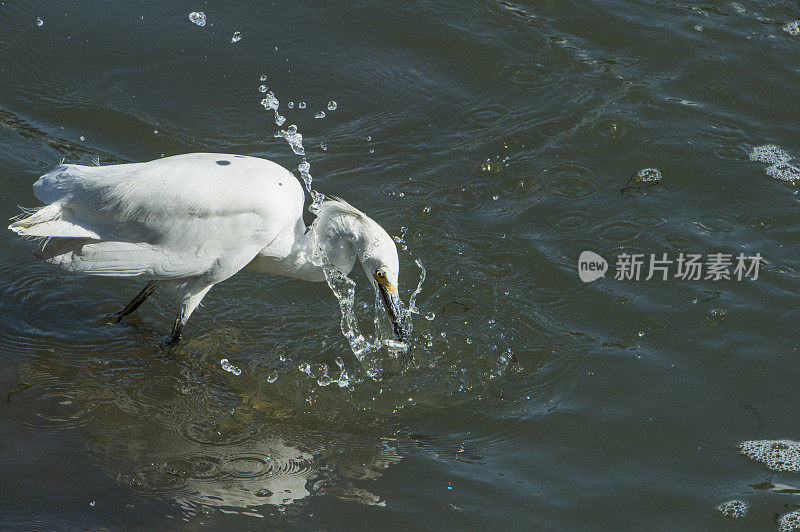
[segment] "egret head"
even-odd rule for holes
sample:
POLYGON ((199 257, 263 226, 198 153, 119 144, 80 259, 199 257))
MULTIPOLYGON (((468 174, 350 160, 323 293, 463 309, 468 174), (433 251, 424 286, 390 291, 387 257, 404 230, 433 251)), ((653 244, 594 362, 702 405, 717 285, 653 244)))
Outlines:
POLYGON ((395 242, 380 225, 360 211, 339 198, 330 198, 323 203, 318 219, 314 222, 317 227, 318 245, 324 246, 324 253, 329 261, 341 272, 348 273, 358 258, 384 307, 392 323, 395 335, 402 341, 409 341, 411 329, 409 318, 399 297, 398 286, 399 261, 395 242))
POLYGON ((360 255, 361 264, 374 287, 392 323, 395 335, 402 341, 410 340, 410 323, 399 296, 398 287, 399 261, 395 243, 385 230, 372 220, 367 218, 362 249, 360 255))

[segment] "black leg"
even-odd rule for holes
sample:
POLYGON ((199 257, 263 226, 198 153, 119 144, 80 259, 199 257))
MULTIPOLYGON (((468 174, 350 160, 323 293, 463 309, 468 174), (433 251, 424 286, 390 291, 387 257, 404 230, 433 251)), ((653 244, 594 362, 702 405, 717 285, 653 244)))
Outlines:
POLYGON ((109 324, 117 323, 125 317, 133 312, 154 292, 158 285, 157 281, 149 281, 146 285, 134 298, 131 302, 120 311, 113 314, 109 315, 108 320, 109 324))
POLYGON ((182 336, 182 331, 186 320, 184 319, 185 314, 182 310, 178 315, 174 323, 172 331, 170 335, 163 339, 161 343, 162 347, 170 348, 179 342, 182 336))

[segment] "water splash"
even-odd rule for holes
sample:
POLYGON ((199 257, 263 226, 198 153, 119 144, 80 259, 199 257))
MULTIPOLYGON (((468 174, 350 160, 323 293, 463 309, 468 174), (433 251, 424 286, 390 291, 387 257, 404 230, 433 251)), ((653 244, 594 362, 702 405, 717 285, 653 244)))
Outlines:
MULTIPOLYGON (((276 125, 281 126, 285 122, 285 118, 278 111, 280 103, 273 91, 267 91, 264 99, 262 99, 261 104, 267 111, 274 110, 274 117, 276 125)), ((299 141, 300 148, 302 151, 302 137, 300 134, 299 141)), ((266 90, 266 86, 262 85, 259 89, 261 91, 262 86, 266 90)), ((278 134, 274 136, 279 137, 284 135, 278 134)), ((292 129, 291 125, 288 129, 292 129)), ((295 130, 296 133, 296 126, 294 126, 295 130)), ((290 140, 290 147, 292 144, 290 140)))
MULTIPOLYGON (((288 143, 293 152, 298 155, 305 155, 305 151, 302 144, 303 138, 302 134, 297 131, 297 125, 291 125, 285 130, 281 130, 274 135, 275 138, 284 138, 288 143)), ((276 109, 276 124, 278 114, 276 109)))
POLYGON ((300 173, 307 190, 312 198, 312 202, 307 209, 313 214, 318 215, 321 209, 321 203, 325 200, 325 196, 312 188, 312 183, 313 179, 310 173, 310 165, 305 158, 304 158, 298 167, 300 173))

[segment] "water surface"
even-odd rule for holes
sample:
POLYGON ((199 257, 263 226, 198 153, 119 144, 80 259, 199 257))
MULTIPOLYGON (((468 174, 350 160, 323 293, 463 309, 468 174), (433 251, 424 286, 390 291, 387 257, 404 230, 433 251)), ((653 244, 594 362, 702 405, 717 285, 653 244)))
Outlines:
MULTIPOLYGON (((796 296, 798 285, 797 186, 766 175, 764 163, 749 160, 752 147, 771 144, 800 157, 797 36, 790 31, 800 12, 794 1, 478 1, 103 4, 0 3, 0 216, 38 205, 30 184, 62 159, 83 164, 139 161, 191 151, 216 151, 267 157, 295 171, 302 159, 276 134, 275 114, 261 106, 263 84, 280 100, 279 113, 300 130, 317 191, 346 198, 402 240, 400 291, 406 300, 418 281, 417 257, 428 269, 415 320, 413 358, 378 352, 359 363, 339 330, 339 303, 326 285, 243 273, 213 288, 187 326, 185 342, 169 353, 157 347, 177 309, 164 293, 155 296, 127 321, 108 327, 101 318, 125 304, 141 287, 135 281, 70 277, 39 264, 31 254, 34 244, 0 231, 0 447, 4 455, 0 528, 226 528, 775 529, 778 517, 800 505, 797 491, 770 489, 769 485, 800 486, 800 473, 776 472, 739 454, 738 443, 749 439, 800 439, 800 410, 796 296), (764 259, 757 280, 615 280, 613 274, 587 285, 577 277, 577 257, 588 249, 613 262, 620 253, 760 253, 764 259), (746 517, 731 521, 714 508, 734 498, 751 505, 746 517), (339 356, 353 384, 318 385, 323 364, 332 378, 340 377, 339 356), (661 181, 628 187, 631 177, 646 167, 660 170, 661 181), (222 369, 222 358, 242 370, 238 376, 222 369), (203 27, 188 18, 198 10, 207 16, 203 27)), ((364 331, 371 328, 372 293, 358 272, 356 305, 364 331)))

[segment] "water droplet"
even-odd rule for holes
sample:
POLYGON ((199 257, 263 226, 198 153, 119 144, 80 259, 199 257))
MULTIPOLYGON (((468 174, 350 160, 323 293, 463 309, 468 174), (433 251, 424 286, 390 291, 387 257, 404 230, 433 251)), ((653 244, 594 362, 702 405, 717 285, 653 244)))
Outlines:
POLYGON ((44 22, 42 18, 38 17, 36 19, 36 25, 40 27, 43 26, 44 22))
POLYGON ((372 139, 372 137, 370 136, 368 136, 364 139, 368 142, 370 142, 372 139))
POLYGON ((237 31, 232 35, 231 42, 231 43, 235 43, 240 41, 242 39, 242 35, 241 32, 237 31))
POLYGON ((370 154, 374 154, 375 152, 374 148, 370 148, 369 152, 370 154))
POLYGON ((328 150, 327 149, 327 146, 325 142, 321 142, 323 143, 320 143, 320 148, 324 151, 328 150))
POLYGON ((294 103, 295 102, 292 101, 288 102, 287 106, 289 109, 293 109, 294 107, 294 103))
POLYGON ((265 82, 267 80, 267 76, 266 74, 262 74, 260 77, 260 81, 263 82, 265 82))
POLYGON ((222 369, 237 376, 241 374, 241 370, 237 367, 232 365, 227 359, 221 359, 220 362, 222 369))
POLYGON ((332 100, 330 101, 329 101, 327 105, 327 109, 330 111, 333 111, 337 109, 338 107, 338 103, 332 100))
POLYGON ((89 503, 90 507, 95 507, 96 505, 96 500, 95 502, 94 500, 89 503))
POLYGON ((159 130, 157 129, 156 129, 152 132, 155 134, 159 134, 159 130))
POLYGON ((306 107, 306 102, 303 101, 298 103, 298 108, 301 109, 305 109, 306 107))
POLYGON ((493 195, 492 198, 495 202, 496 201, 499 199, 499 196, 497 195, 493 195))
POLYGON ((284 124, 282 123, 285 123, 285 117, 277 113, 276 113, 275 117, 275 121, 276 125, 280 126, 284 124))
POLYGON ((268 89, 269 88, 265 85, 261 85, 259 88, 259 91, 262 93, 266 93, 268 89))
POLYGON ((425 319, 429 321, 433 321, 435 318, 435 313, 431 311, 425 315, 425 319))
POLYGON ((324 111, 320 111, 315 114, 315 118, 318 119, 324 118, 326 115, 324 111))
POLYGON ((206 16, 204 12, 191 12, 189 15, 189 20, 193 23, 201 27, 206 26, 206 16))
POLYGON ((84 138, 86 137, 82 135, 79 137, 80 141, 85 141, 86 139, 84 138))
POLYGON ((317 384, 324 387, 330 385, 332 381, 330 377, 326 374, 322 374, 317 381, 317 384))
POLYGON ((273 383, 277 380, 278 376, 277 371, 272 371, 267 375, 266 379, 268 383, 273 383))

